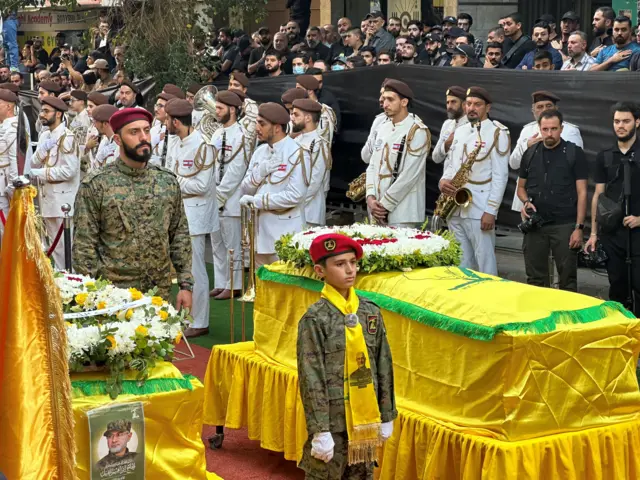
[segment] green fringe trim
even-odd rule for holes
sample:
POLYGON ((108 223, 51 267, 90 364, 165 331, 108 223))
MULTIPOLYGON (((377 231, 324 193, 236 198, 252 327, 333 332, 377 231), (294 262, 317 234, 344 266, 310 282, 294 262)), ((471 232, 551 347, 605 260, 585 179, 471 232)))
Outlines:
MULTIPOLYGON (((185 389, 194 390, 190 380, 197 379, 195 376, 186 374, 183 379, 175 378, 167 378, 153 379, 144 381, 128 380, 123 381, 121 394, 137 395, 135 396, 175 391, 185 389)), ((72 394, 73 398, 89 396, 94 396, 107 395, 107 381, 96 380, 94 381, 72 381, 72 394)))
MULTIPOLYGON (((383 294, 355 289, 357 294, 370 300, 375 303, 381 308, 403 316, 428 326, 477 340, 490 341, 497 335, 507 331, 540 334, 551 332, 556 330, 558 324, 566 324, 589 323, 601 320, 613 312, 620 312, 626 317, 632 319, 636 317, 617 302, 607 301, 599 305, 571 311, 553 311, 546 317, 528 322, 518 322, 489 326, 480 325, 464 320, 452 317, 420 307, 416 305, 393 298, 383 294)), ((320 292, 324 284, 320 281, 305 277, 273 272, 263 266, 258 270, 257 275, 260 280, 295 286, 311 291, 320 292)))

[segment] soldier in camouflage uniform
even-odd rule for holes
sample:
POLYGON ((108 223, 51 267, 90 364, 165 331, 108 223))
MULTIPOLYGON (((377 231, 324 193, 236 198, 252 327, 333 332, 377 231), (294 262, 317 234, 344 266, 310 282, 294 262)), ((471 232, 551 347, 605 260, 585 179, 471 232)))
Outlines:
POLYGON ((98 466, 103 469, 113 466, 117 464, 134 463, 137 453, 128 451, 127 444, 132 439, 131 426, 131 422, 123 419, 108 423, 104 436, 106 437, 109 450, 108 454, 97 462, 98 466))
POLYGON ((178 180, 170 171, 147 163, 151 155, 150 134, 151 114, 143 109, 122 109, 110 117, 110 125, 115 133, 114 137, 120 148, 120 156, 114 163, 92 172, 83 180, 76 199, 74 221, 73 268, 78 273, 106 279, 121 287, 135 287, 143 291, 158 287, 158 295, 168 299, 171 286, 171 265, 175 268, 180 288, 176 303, 178 307, 190 308, 193 279, 191 272, 191 242, 178 180))
MULTIPOLYGON (((373 479, 373 463, 348 464, 348 439, 345 412, 344 370, 346 341, 345 334, 346 323, 350 320, 340 310, 324 297, 310 307, 299 323, 297 346, 298 377, 309 437, 304 447, 303 454, 299 467, 305 471, 307 479, 340 480, 373 479), (332 454, 327 457, 317 445, 319 437, 326 436, 328 431, 331 436, 327 441, 334 444, 332 454)), ((365 298, 359 296, 358 320, 362 326, 370 362, 369 379, 372 375, 382 424, 381 436, 384 441, 391 436, 394 420, 397 416, 394 391, 392 359, 380 308, 365 298)), ((352 285, 355 281, 356 271, 356 260, 362 256, 362 247, 351 239, 342 235, 329 234, 320 236, 314 240, 310 252, 317 273, 338 290, 329 271, 337 266, 342 269, 341 275, 352 285)), ((358 356, 358 366, 362 362, 358 356)))

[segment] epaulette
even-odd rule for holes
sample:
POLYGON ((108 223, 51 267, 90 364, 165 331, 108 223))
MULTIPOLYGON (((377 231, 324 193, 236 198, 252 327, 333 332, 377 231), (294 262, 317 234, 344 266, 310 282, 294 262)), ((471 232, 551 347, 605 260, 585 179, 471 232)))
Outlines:
POLYGON ((420 118, 421 117, 415 116, 414 117, 414 123, 419 127, 417 128, 423 129, 428 131, 429 129, 420 118))
POLYGON ((492 120, 495 126, 496 126, 500 129, 508 132, 508 128, 496 120, 492 120))

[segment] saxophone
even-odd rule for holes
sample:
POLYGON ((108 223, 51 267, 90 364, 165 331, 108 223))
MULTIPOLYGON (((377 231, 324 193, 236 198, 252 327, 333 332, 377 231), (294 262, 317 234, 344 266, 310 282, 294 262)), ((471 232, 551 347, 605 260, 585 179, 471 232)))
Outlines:
POLYGON ((346 196, 354 202, 359 202, 364 200, 366 192, 366 172, 363 173, 351 182, 350 182, 348 186, 348 190, 346 196))
POLYGON ((437 198, 436 206, 432 220, 432 230, 435 231, 441 230, 444 225, 458 208, 465 208, 472 202, 472 192, 463 186, 468 182, 470 176, 471 170, 482 147, 482 138, 480 133, 481 127, 481 122, 477 122, 475 126, 477 130, 477 145, 471 153, 467 156, 467 160, 463 163, 452 180, 452 184, 456 188, 456 192, 453 196, 443 193, 437 198))

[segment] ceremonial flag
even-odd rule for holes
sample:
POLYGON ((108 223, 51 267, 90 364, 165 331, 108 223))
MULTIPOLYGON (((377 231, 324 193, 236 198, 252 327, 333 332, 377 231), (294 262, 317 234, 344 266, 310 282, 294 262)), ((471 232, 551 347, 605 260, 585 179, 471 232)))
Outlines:
POLYGON ((7 220, 0 255, 0 428, 0 471, 10 480, 75 480, 74 466, 75 448, 67 353, 67 340, 59 293, 54 281, 52 268, 42 249, 33 201, 36 191, 32 185, 16 188, 7 220))

